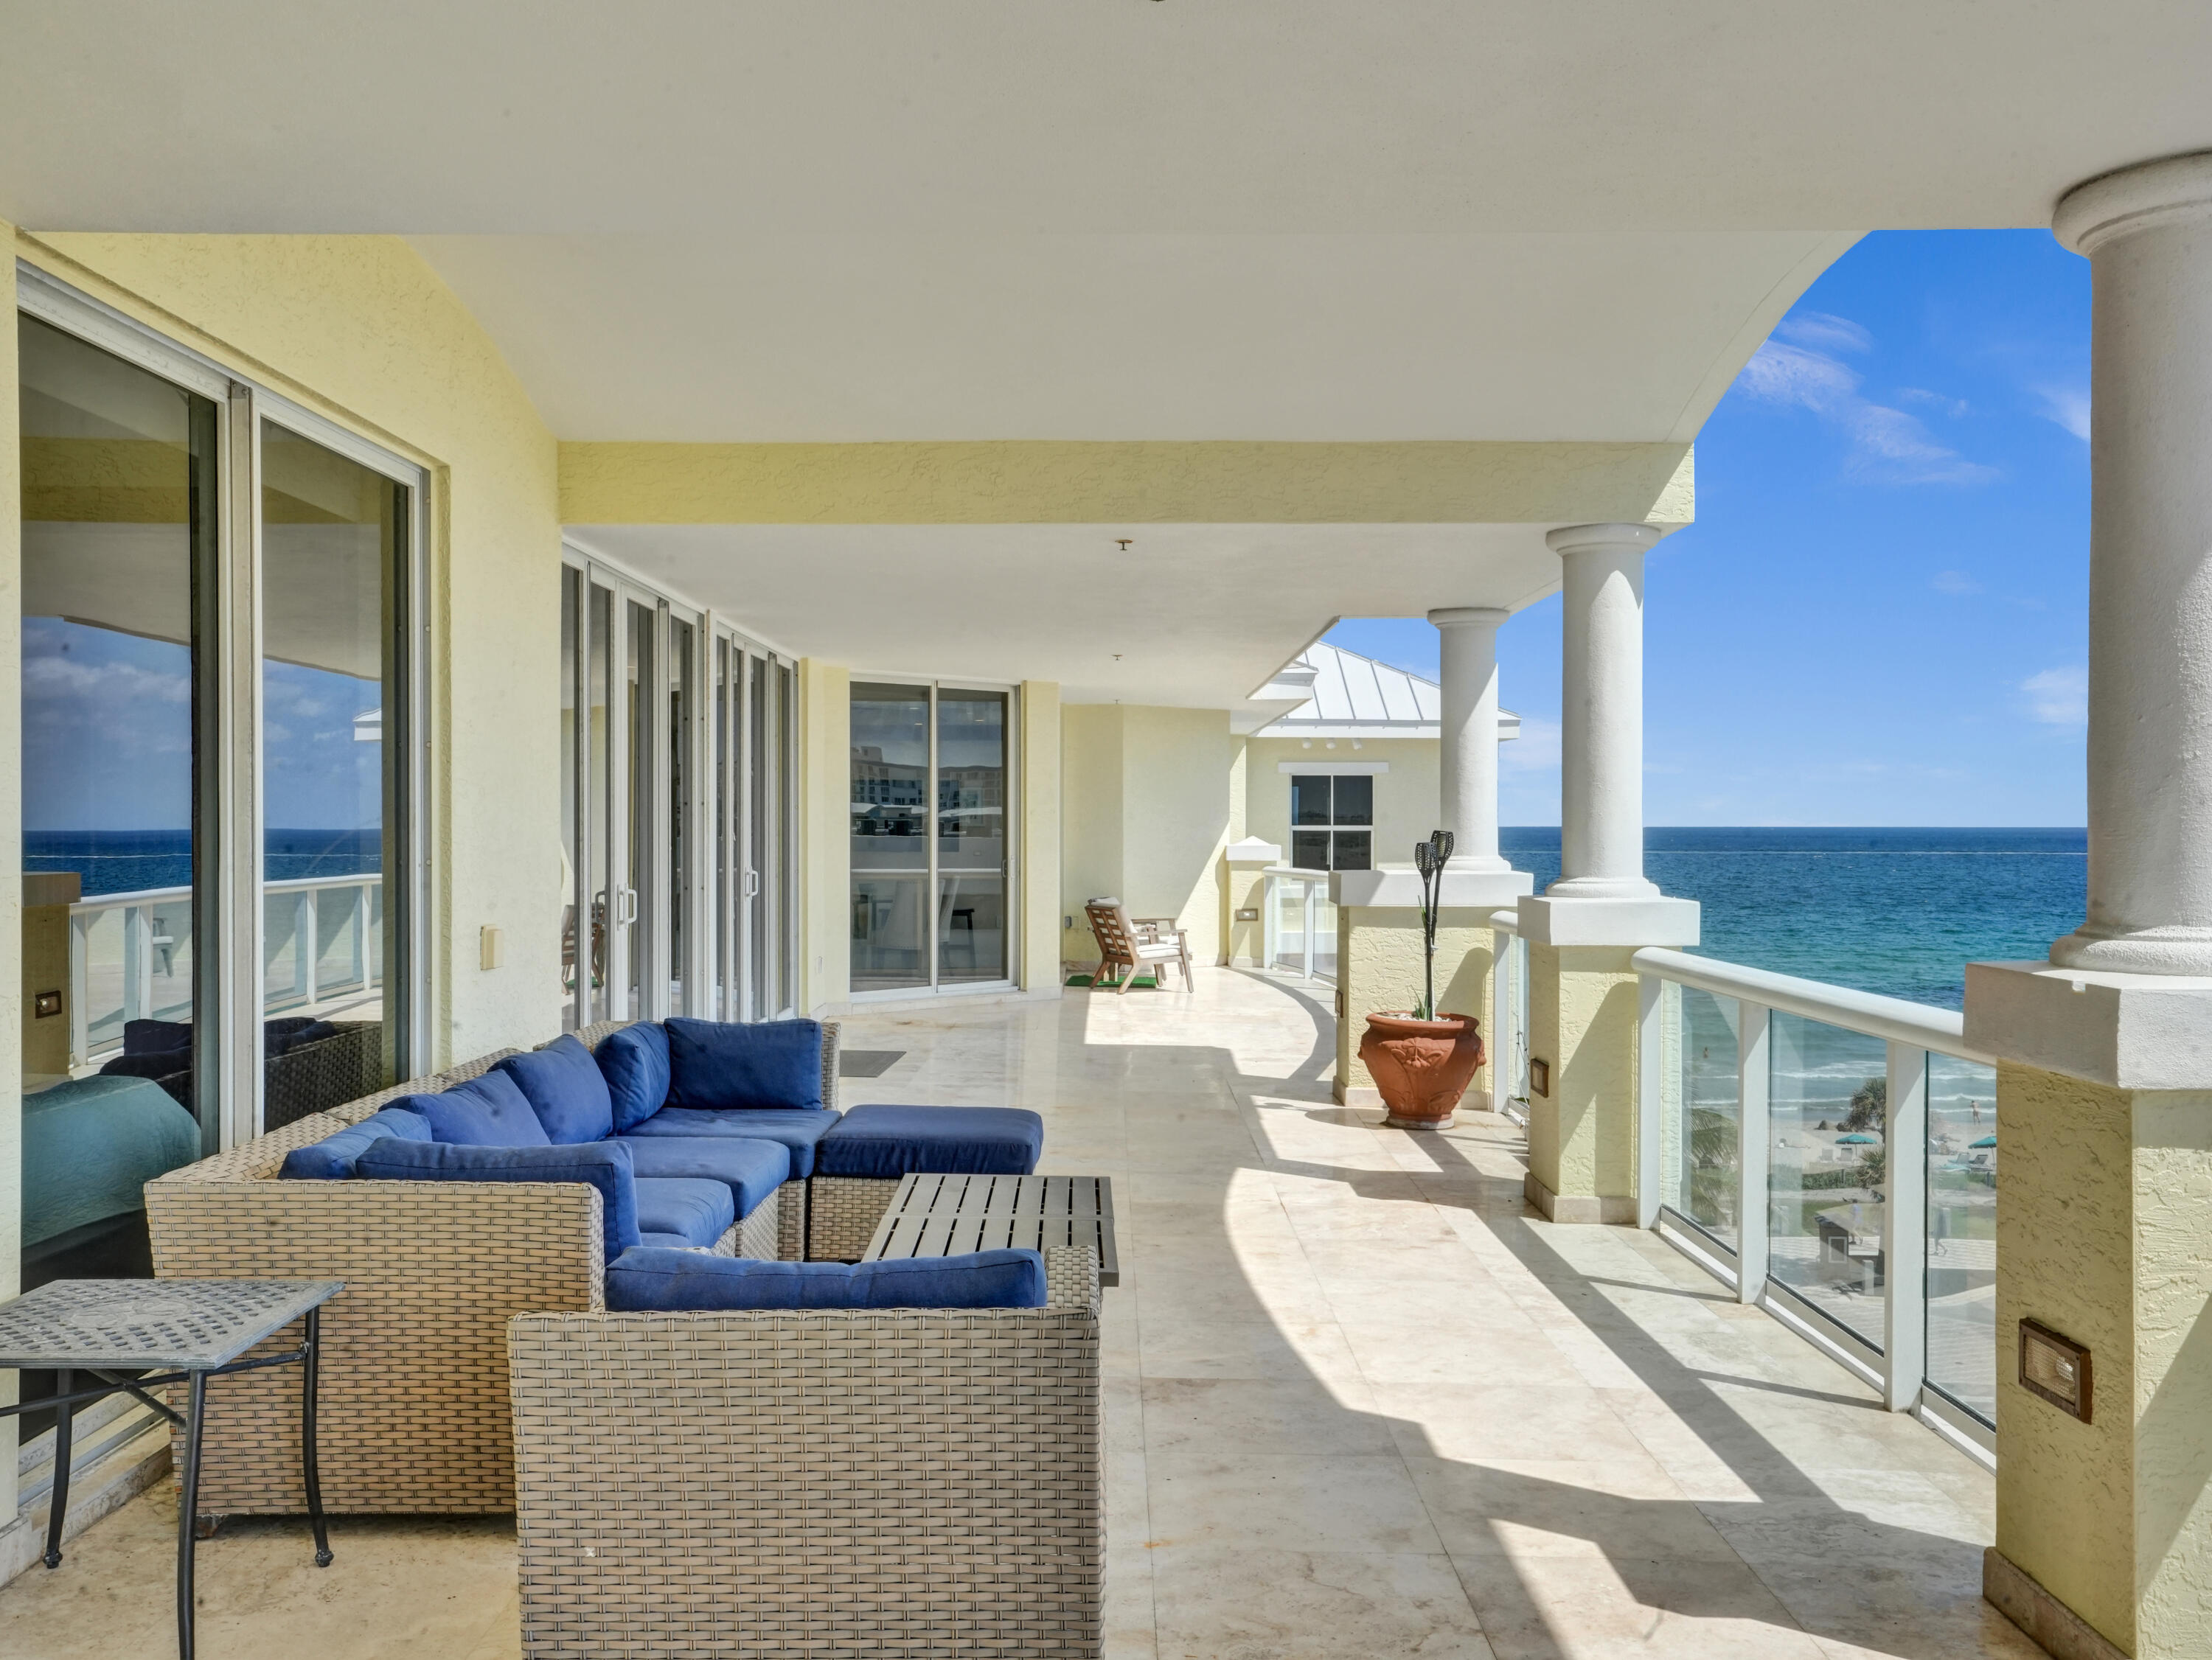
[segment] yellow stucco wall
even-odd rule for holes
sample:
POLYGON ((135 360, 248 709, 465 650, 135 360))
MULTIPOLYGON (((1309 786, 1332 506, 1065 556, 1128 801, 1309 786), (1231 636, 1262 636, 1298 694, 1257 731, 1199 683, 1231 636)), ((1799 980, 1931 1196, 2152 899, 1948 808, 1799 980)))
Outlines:
POLYGON ((1215 963, 1223 951, 1224 850, 1231 833, 1231 780, 1240 743, 1229 733, 1227 712, 1120 705, 1069 705, 1062 709, 1064 827, 1063 915, 1073 919, 1061 940, 1069 961, 1096 962, 1097 947, 1082 912, 1085 900, 1109 894, 1121 898, 1133 917, 1171 917, 1186 930, 1194 962, 1215 963))
POLYGON ((1529 1056, 1550 1062, 1550 1095, 1530 1097, 1528 1133, 1530 1172, 1555 1195, 1570 1199, 1627 1201, 1633 1196, 1638 1028, 1638 978, 1627 948, 1559 947, 1529 942, 1529 1056))
MULTIPOLYGON (((1336 1097, 1340 1101, 1371 1105, 1374 1080, 1357 1053, 1367 1013, 1410 1010, 1424 987, 1423 940, 1420 912, 1415 909, 1344 907, 1338 911, 1338 989, 1347 1017, 1339 1021, 1336 1097)), ((1436 944, 1437 999, 1441 1011, 1474 1015, 1483 1034, 1486 1056, 1464 1099, 1465 1106, 1487 1107, 1492 1077, 1491 982, 1494 941, 1486 911, 1446 908, 1439 912, 1436 944)))
POLYGON ((2126 1091, 2015 1065, 1998 1071, 1998 1549, 2122 1649, 2148 1660, 2212 1653, 2212 1449, 2204 1430, 2212 1419, 2212 1254, 2201 1221, 2212 1182, 2212 1093, 2126 1091), (2094 1366, 2093 1421, 2085 1426, 2019 1385, 2014 1336, 2021 1318, 2033 1318, 2091 1348, 2094 1366))
POLYGON ((1244 799, 1248 833, 1283 847, 1286 861, 1291 855, 1290 812, 1291 776, 1279 772, 1281 763, 1388 762, 1390 771, 1375 777, 1374 863, 1409 867, 1414 843, 1425 840, 1438 824, 1440 744, 1434 739, 1362 740, 1359 750, 1352 750, 1351 740, 1339 739, 1332 750, 1317 738, 1310 748, 1298 738, 1253 737, 1249 742, 1244 799))
POLYGON ((1021 937, 1020 984, 1026 990, 1040 991, 1060 987, 1062 832, 1061 710, 1058 684, 1030 681, 1021 688, 1020 735, 1023 816, 1020 852, 1021 937))
POLYGON ((571 524, 656 524, 1551 523, 1620 520, 1681 525, 1692 518, 1693 477, 1690 448, 1681 444, 1446 441, 1363 443, 1012 441, 850 444, 712 444, 573 441, 561 445, 562 520, 571 524))
POLYGON ((1063 705, 1061 709, 1062 853, 1061 875, 1062 917, 1073 918, 1060 939, 1060 956, 1070 963, 1096 962, 1098 954, 1083 909, 1086 899, 1121 894, 1122 832, 1121 799, 1122 729, 1120 705, 1063 705))
MULTIPOLYGON (((430 472, 434 769, 432 850, 438 878, 430 934, 437 1057, 467 1057, 501 1045, 533 1044, 557 1027, 560 990, 558 782, 559 518, 556 445, 495 346, 439 276, 396 236, 161 236, 68 233, 15 239, 20 256, 163 333, 424 465, 430 472), (505 966, 488 972, 478 966, 478 930, 487 924, 505 929, 505 966)), ((21 765, 10 735, 0 766, 11 790, 21 765)))
POLYGON ((802 890, 806 898, 801 931, 801 1011, 819 1012, 842 1003, 849 995, 851 910, 850 842, 850 673, 846 668, 804 658, 799 667, 803 715, 801 800, 802 890))

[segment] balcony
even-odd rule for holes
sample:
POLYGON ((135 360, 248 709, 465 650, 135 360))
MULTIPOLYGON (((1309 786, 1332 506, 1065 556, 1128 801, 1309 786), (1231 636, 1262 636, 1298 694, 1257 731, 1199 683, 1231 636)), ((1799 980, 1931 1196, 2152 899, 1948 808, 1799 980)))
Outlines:
MULTIPOLYGON (((1379 1130, 1376 1111, 1334 1106, 1328 989, 1292 974, 1200 969, 1194 995, 1067 996, 1055 1005, 965 1003, 854 1018, 851 1045, 904 1051, 882 1082, 907 1100, 1031 1105, 1048 1119, 1048 1168, 1111 1174, 1118 1186, 1124 1279, 1107 1298, 1108 1654, 1119 1657, 1391 1656, 1610 1657, 2031 1657, 2039 1652, 1978 1596, 1994 1485, 1985 1467, 1883 1401, 1876 1384, 1771 1318, 1656 1232, 1545 1224, 1524 1206, 1522 1133, 1510 1118, 1478 1112, 1436 1136, 1379 1130)), ((517 1653, 512 1530, 503 1521, 342 1518, 334 1527, 335 1566, 313 1569, 296 1522, 234 1522, 201 1550, 202 1639, 211 1655, 313 1646, 325 1658, 401 1652, 489 1657, 517 1653)), ((170 1639, 166 1595, 117 1596, 123 1585, 167 1590, 174 1499, 166 1481, 80 1537, 60 1572, 33 1571, 0 1593, 12 1649, 55 1657, 162 1651, 170 1639)))

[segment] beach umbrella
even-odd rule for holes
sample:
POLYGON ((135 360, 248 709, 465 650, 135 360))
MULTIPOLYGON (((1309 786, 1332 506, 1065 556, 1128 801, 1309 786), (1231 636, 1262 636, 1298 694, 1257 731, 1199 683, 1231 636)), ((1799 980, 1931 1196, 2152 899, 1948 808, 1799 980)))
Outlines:
POLYGON ((1996 1137, 1992 1135, 1976 1140, 1969 1144, 1971 1148, 1994 1148, 1996 1145, 1996 1137))
POLYGON ((1838 1137, 1838 1144, 1879 1144, 1880 1138, 1871 1135, 1861 1133, 1849 1133, 1838 1137))

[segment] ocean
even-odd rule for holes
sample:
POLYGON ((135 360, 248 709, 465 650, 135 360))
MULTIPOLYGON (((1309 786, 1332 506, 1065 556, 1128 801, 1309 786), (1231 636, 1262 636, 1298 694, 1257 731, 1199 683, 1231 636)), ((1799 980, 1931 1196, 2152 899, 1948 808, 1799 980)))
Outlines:
MULTIPOLYGON (((129 831, 26 831, 23 869, 29 871, 78 870, 83 876, 83 897, 188 886, 191 879, 191 834, 182 828, 129 831)), ((268 880, 342 876, 376 872, 381 869, 381 830, 374 827, 358 829, 268 829, 264 833, 264 869, 268 880)))
MULTIPOLYGON (((2044 958, 2051 942, 2077 928, 2085 912, 2086 830, 2058 829, 1651 827, 1646 830, 1646 874, 1668 894, 1697 900, 1703 907, 1700 954, 1955 1009, 1962 1007, 1964 965, 1970 960, 2044 958)), ((1559 873, 1559 833, 1556 827, 1509 827, 1501 832, 1501 850, 1512 865, 1533 874, 1539 892, 1559 873)))

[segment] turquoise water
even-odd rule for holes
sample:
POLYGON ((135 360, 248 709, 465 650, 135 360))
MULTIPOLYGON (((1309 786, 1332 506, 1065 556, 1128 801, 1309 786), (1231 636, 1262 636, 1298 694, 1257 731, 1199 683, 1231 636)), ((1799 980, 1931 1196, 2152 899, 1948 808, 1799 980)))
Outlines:
MULTIPOLYGON (((1703 955, 1954 1009, 1962 1004, 1964 965, 1970 960, 2043 958, 2053 940, 2074 930, 2085 913, 2086 832, 2079 829, 1652 828, 1646 830, 1646 874, 1668 894, 1698 900, 1703 906, 1703 955)), ((1512 864, 1534 875, 1539 892, 1559 873, 1559 830, 1522 827, 1502 832, 1502 849, 1512 864)))

